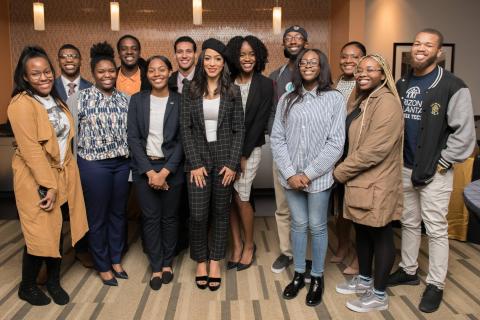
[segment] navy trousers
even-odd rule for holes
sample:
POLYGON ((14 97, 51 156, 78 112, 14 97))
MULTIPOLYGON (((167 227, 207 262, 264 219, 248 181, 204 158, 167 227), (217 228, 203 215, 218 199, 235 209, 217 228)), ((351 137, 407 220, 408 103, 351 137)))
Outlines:
POLYGON ((90 251, 97 271, 101 272, 105 272, 111 269, 111 265, 120 263, 125 240, 126 208, 129 187, 128 178, 130 169, 129 164, 129 159, 122 157, 103 160, 89 161, 78 157, 78 163, 86 207, 89 227, 88 239, 90 251))

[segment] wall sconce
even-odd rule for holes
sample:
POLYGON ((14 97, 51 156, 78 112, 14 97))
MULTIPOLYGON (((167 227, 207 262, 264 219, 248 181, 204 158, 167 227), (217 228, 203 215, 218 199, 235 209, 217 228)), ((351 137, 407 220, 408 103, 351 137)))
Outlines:
POLYGON ((40 2, 34 2, 33 5, 33 10, 34 26, 34 30, 40 31, 44 31, 45 29, 44 16, 44 4, 40 2))
POLYGON ((196 25, 201 25, 202 23, 202 0, 192 0, 193 10, 193 24, 196 25))
POLYGON ((115 1, 114 2, 110 2, 111 23, 111 30, 114 31, 119 31, 120 29, 120 11, 119 2, 115 1))
POLYGON ((281 34, 281 28, 282 12, 282 8, 278 6, 278 2, 277 1, 277 6, 273 7, 272 18, 273 30, 273 34, 275 34, 276 35, 281 34))

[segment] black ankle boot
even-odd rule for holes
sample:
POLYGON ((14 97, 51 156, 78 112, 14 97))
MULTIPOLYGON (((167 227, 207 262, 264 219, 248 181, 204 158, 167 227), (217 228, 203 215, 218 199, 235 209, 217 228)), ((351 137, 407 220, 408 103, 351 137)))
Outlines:
POLYGON ((315 306, 321 303, 324 289, 324 280, 323 276, 321 277, 316 277, 312 276, 309 290, 306 296, 306 305, 309 306, 315 306))
POLYGON ((59 305, 66 305, 69 301, 69 296, 65 290, 61 287, 60 282, 60 274, 61 258, 47 258, 46 261, 48 278, 47 280, 46 287, 49 294, 52 298, 55 303, 59 305))
POLYGON ((18 294, 19 298, 26 301, 31 304, 36 306, 40 306, 47 305, 52 301, 36 284, 36 278, 42 264, 43 259, 39 257, 28 254, 25 247, 23 255, 22 268, 22 280, 19 287, 18 294))
POLYGON ((292 299, 296 297, 300 289, 301 289, 305 286, 305 282, 304 273, 300 273, 296 272, 295 271, 293 279, 286 287, 283 292, 283 298, 286 299, 292 299))

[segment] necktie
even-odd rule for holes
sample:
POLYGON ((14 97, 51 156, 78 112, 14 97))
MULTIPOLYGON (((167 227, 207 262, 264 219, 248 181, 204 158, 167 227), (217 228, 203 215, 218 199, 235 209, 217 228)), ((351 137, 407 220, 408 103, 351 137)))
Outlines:
POLYGON ((68 91, 68 96, 70 97, 71 95, 75 93, 75 88, 77 85, 75 83, 71 82, 72 83, 68 83, 69 90, 68 91))

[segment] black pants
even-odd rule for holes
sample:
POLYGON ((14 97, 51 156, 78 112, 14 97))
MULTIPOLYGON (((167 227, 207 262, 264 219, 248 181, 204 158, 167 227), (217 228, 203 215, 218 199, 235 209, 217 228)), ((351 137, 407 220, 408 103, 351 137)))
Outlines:
MULTIPOLYGON (((22 262, 22 275, 21 286, 27 287, 36 286, 36 279, 37 277, 43 262, 45 262, 47 270, 47 284, 59 284, 60 274, 61 258, 46 257, 30 255, 27 251, 26 245, 24 248, 22 262)), ((63 251, 63 236, 61 232, 60 238, 59 249, 61 255, 63 251)), ((65 204, 61 207, 63 211, 67 204, 65 204)))
POLYGON ((163 267, 171 267, 173 262, 178 236, 178 208, 183 185, 171 186, 168 191, 158 190, 152 189, 148 184, 148 179, 144 174, 136 179, 135 183, 138 193, 138 197, 142 213, 142 223, 143 239, 145 247, 151 266, 152 272, 160 272, 163 267))
POLYGON ((373 227, 354 223, 356 234, 356 245, 359 263, 359 274, 365 276, 372 277, 372 271, 373 259, 375 256, 374 281, 374 289, 381 291, 385 291, 388 278, 395 259, 395 250, 393 238, 393 231, 391 223, 390 223, 383 227, 373 227))
POLYGON ((180 203, 178 213, 179 215, 178 234, 179 235, 176 248, 176 254, 178 254, 189 246, 189 226, 190 212, 188 196, 188 191, 184 184, 184 186, 181 191, 180 199, 180 203))
POLYGON ((187 176, 187 182, 190 207, 190 255, 192 259, 198 262, 203 262, 210 259, 219 261, 225 257, 229 217, 229 212, 231 201, 233 183, 226 187, 222 185, 223 175, 219 175, 220 167, 214 167, 205 178, 206 183, 206 187, 202 188, 198 188, 195 184, 190 182, 190 172, 187 176), (210 228, 211 237, 210 246, 208 239, 209 230, 210 228))

